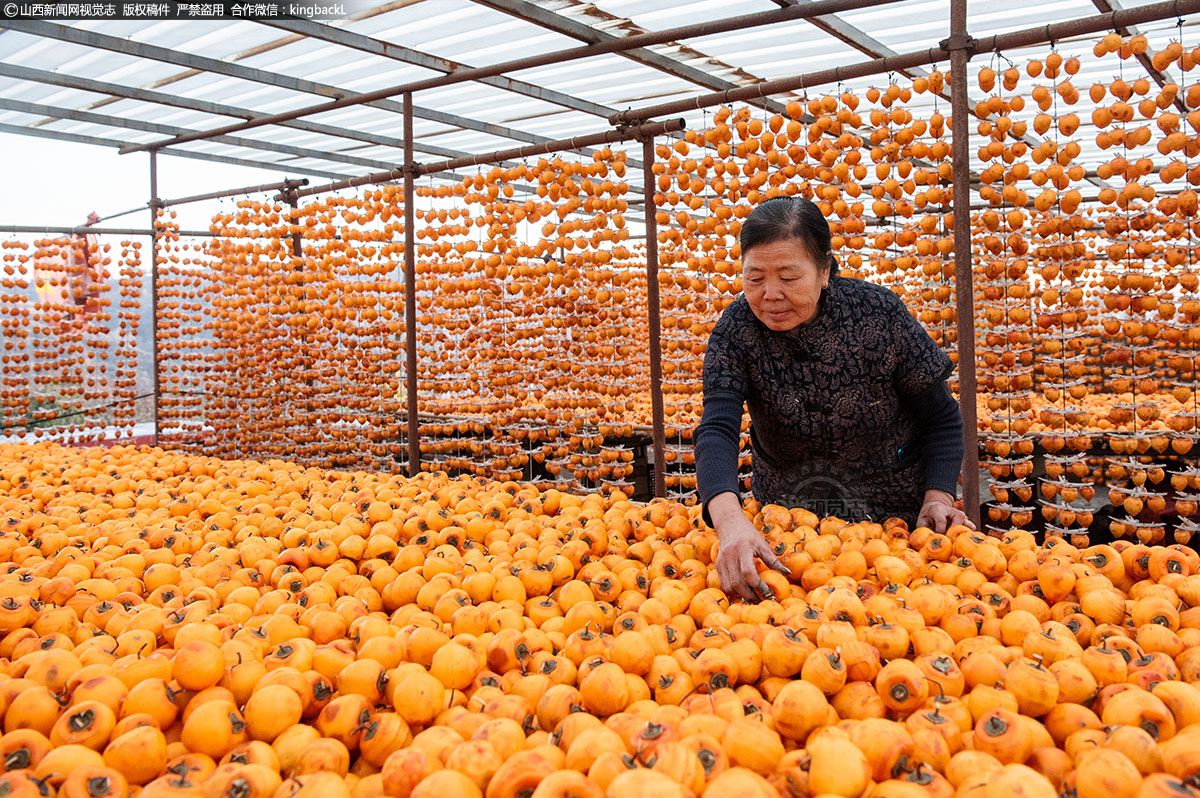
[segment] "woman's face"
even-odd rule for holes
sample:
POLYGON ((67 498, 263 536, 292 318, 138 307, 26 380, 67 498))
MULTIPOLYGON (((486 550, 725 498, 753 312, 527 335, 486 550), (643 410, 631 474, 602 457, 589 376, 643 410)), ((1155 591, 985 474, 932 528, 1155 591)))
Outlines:
POLYGON ((794 239, 786 239, 756 246, 743 256, 743 289, 752 311, 759 320, 771 330, 781 332, 789 330, 812 319, 816 315, 821 291, 828 283, 829 269, 819 269, 801 243, 794 239))

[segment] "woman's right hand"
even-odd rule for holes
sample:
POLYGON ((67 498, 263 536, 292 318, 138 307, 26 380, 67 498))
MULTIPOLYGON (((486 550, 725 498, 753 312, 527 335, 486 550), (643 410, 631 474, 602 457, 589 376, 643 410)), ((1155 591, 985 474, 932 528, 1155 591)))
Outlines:
POLYGON ((712 498, 707 507, 719 540, 719 548, 716 565, 722 588, 727 595, 736 594, 749 603, 776 597, 759 574, 754 560, 760 559, 769 567, 786 575, 791 573, 774 555, 763 535, 747 518, 736 495, 728 492, 712 498))

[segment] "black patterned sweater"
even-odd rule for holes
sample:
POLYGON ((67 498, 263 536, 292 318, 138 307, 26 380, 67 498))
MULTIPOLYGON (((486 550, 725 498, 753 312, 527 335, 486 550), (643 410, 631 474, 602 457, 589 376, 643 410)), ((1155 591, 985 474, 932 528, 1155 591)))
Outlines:
POLYGON ((962 415, 945 381, 954 365, 890 289, 864 281, 833 275, 822 295, 817 316, 789 332, 773 332, 755 317, 743 294, 724 311, 710 336, 703 368, 703 416, 693 435, 699 492, 708 521, 707 501, 726 490, 739 494, 737 470, 743 403, 751 417, 752 468, 751 487, 756 500, 857 520, 900 517, 914 524, 927 488, 956 494, 963 452, 962 415))

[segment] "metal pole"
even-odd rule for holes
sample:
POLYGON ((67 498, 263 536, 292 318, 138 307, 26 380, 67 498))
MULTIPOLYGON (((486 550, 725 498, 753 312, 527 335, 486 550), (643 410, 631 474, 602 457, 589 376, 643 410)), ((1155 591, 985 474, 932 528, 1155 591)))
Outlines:
MULTIPOLYGON (((0 225, 0 233, 51 235, 89 235, 140 236, 152 236, 153 228, 119 228, 84 226, 74 227, 61 227, 21 225, 0 225)), ((217 237, 209 230, 179 230, 178 235, 186 237, 217 237)), ((138 211, 144 211, 146 207, 141 207, 138 211)))
POLYGON ((849 65, 820 70, 798 76, 761 82, 739 89, 710 93, 687 99, 619 112, 609 118, 610 124, 627 124, 651 119, 658 116, 678 114, 713 106, 760 99, 772 94, 788 94, 821 85, 932 64, 945 59, 945 53, 939 46, 927 49, 849 65))
MULTIPOLYGON (((290 237, 292 242, 292 254, 294 258, 302 258, 302 243, 303 239, 301 231, 297 230, 296 232, 292 233, 290 237)), ((289 191, 284 197, 285 202, 294 210, 298 207, 298 201, 294 191, 289 191)), ((295 270, 302 270, 302 266, 297 266, 295 270)))
POLYGON ((647 281, 649 325, 650 387, 652 407, 654 496, 659 499, 665 496, 665 432, 662 384, 660 299, 659 295, 656 205, 654 201, 655 179, 652 170, 655 157, 653 136, 647 136, 643 141, 644 187, 644 213, 646 232, 647 281))
POLYGON ((405 305, 407 424, 409 467, 409 476, 416 476, 420 469, 419 428, 417 385, 416 283, 415 192, 415 180, 417 171, 413 148, 413 98, 411 92, 404 94, 404 167, 405 263, 405 305))
POLYGON ((151 230, 151 254, 150 273, 151 295, 151 348, 153 360, 152 379, 153 407, 153 425, 155 445, 159 442, 160 372, 158 341, 158 274, 156 221, 159 206, 157 176, 157 150, 150 150, 149 157, 150 187, 150 199, 148 203, 150 212, 151 230))
POLYGON ((306 178, 290 179, 272 183, 213 192, 174 199, 160 201, 160 207, 166 207, 202 201, 246 194, 273 191, 280 191, 286 193, 300 186, 306 186, 310 181, 306 178))
POLYGON ((199 131, 156 142, 124 146, 120 154, 208 138, 271 124, 277 124, 346 107, 383 100, 399 95, 550 65, 555 65, 578 59, 733 31, 774 24, 892 3, 899 0, 821 0, 801 6, 794 6, 618 38, 471 69, 463 69, 402 85, 355 95, 282 113, 264 116, 206 131, 199 131))
MULTIPOLYGON (((456 168, 494 164, 509 160, 519 160, 538 155, 633 139, 642 135, 655 136, 682 130, 685 124, 684 119, 674 119, 643 125, 632 125, 593 134, 475 155, 427 164, 414 164, 414 170, 417 175, 449 171, 456 168)), ((405 177, 408 165, 391 170, 373 173, 297 191, 296 196, 303 197, 365 185, 389 182, 405 177)))
MULTIPOLYGON (((615 125, 692 111, 701 108, 759 99, 774 94, 788 94, 826 84, 932 64, 946 59, 946 49, 943 43, 937 47, 813 72, 797 76, 764 81, 734 90, 710 93, 687 99, 620 112, 610 117, 609 122, 615 125)), ((1066 21, 973 40, 968 47, 970 55, 1032 46, 1113 29, 1122 25, 1132 25, 1200 12, 1200 0, 1170 0, 1164 2, 1066 21)))
POLYGON ((967 66, 971 53, 971 43, 966 26, 967 11, 966 0, 951 0, 951 35, 946 43, 951 55, 952 163, 956 314, 959 381, 959 399, 964 429, 964 454, 962 468, 963 502, 965 512, 977 528, 981 529, 979 469, 979 433, 977 419, 977 391, 974 318, 973 255, 971 248, 970 209, 969 140, 967 66))
MULTIPOLYGON (((312 450, 311 446, 313 431, 309 422, 311 417, 312 383, 310 368, 308 338, 305 328, 300 327, 301 351, 299 365, 305 374, 303 401, 298 412, 292 412, 293 420, 299 415, 304 431, 304 440, 297 445, 297 452, 307 464, 312 450)), ((292 223, 297 229, 291 236, 293 258, 298 260, 302 258, 302 234, 299 229, 298 221, 294 214, 290 214, 292 223)), ((299 206, 294 193, 297 186, 292 185, 284 196, 285 201, 293 211, 299 206)), ((293 272, 302 272, 304 268, 302 261, 293 265, 293 272)))
POLYGON ((144 210, 144 206, 138 206, 138 207, 106 216, 99 219, 97 223, 106 221, 123 216, 140 212, 144 210))
POLYGON ((651 137, 682 130, 687 123, 682 118, 641 125, 622 126, 597 133, 517 147, 482 155, 471 155, 418 166, 421 174, 477 166, 484 163, 493 163, 508 160, 520 160, 538 155, 568 150, 576 150, 591 146, 629 140, 645 136, 651 137))

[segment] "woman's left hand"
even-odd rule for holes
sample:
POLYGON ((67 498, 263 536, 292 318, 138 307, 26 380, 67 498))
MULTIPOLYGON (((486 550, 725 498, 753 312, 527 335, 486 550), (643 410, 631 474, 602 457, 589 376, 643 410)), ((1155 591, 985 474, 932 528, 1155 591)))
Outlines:
POLYGON ((952 498, 945 492, 938 490, 928 490, 925 495, 924 502, 917 519, 917 525, 927 527, 940 534, 944 534, 949 527, 956 524, 960 524, 974 530, 975 526, 967 517, 965 513, 954 506, 952 498))

